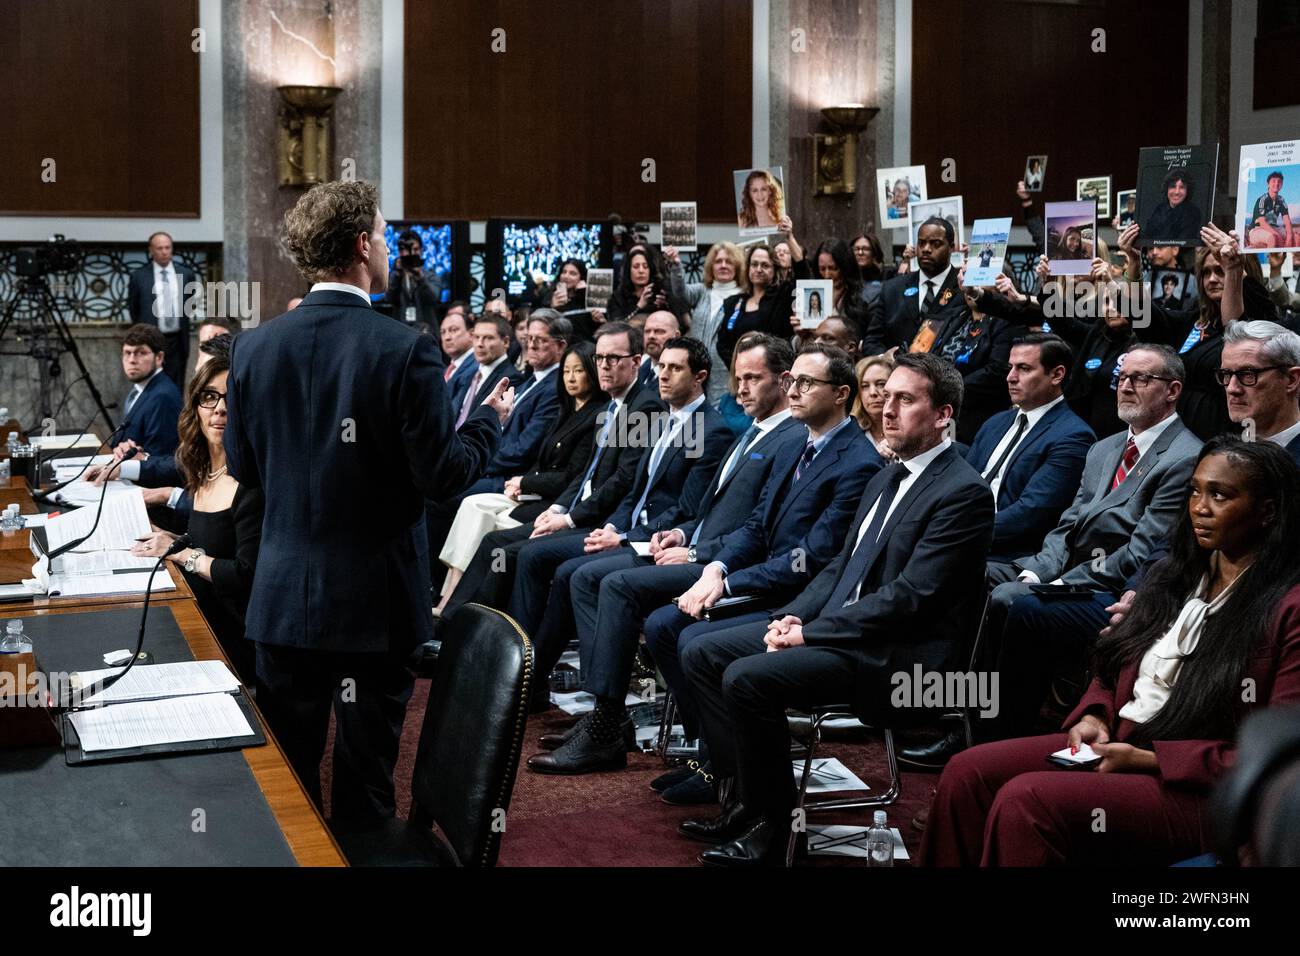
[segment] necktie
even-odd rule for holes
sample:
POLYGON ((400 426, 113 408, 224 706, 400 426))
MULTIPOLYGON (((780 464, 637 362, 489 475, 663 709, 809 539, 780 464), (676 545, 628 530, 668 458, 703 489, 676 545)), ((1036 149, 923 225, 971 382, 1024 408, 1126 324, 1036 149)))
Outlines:
POLYGON ((858 601, 861 584, 867 572, 870 561, 877 552, 877 541, 897 492, 908 471, 903 464, 899 463, 890 466, 886 483, 878 497, 870 523, 860 538, 825 608, 834 609, 858 601))
POLYGON ((618 404, 612 399, 607 407, 605 421, 601 431, 597 438, 592 460, 587 469, 579 486, 578 492, 569 506, 570 511, 584 498, 584 490, 594 474, 607 443, 608 435, 612 429, 618 404))
POLYGON ((983 475, 985 480, 991 482, 998 474, 1026 430, 1028 422, 1025 412, 1020 412, 1017 417, 1016 429, 1009 444, 1005 447, 995 463, 983 475))
POLYGON ((711 509, 711 505, 717 497, 717 490, 723 486, 751 444, 760 435, 760 430, 757 425, 752 425, 742 437, 732 454, 725 463, 719 475, 714 492, 702 505, 697 518, 697 522, 688 544, 692 546, 698 543, 705 519, 711 509))
POLYGON ((1111 486, 1111 490, 1118 488, 1126 479, 1129 473, 1139 458, 1138 450, 1134 439, 1130 437, 1125 447, 1121 461, 1118 466, 1111 486))
POLYGON ((467 418, 473 406, 475 396, 481 385, 484 377, 481 367, 475 374, 464 400, 454 427, 458 430, 467 418))
POLYGON ((933 305, 935 299, 934 280, 928 280, 924 283, 927 289, 921 307, 922 314, 928 313, 933 305))
POLYGON ((809 441, 806 446, 794 473, 794 481, 797 482, 800 478, 803 472, 812 461, 815 455, 815 447, 813 442, 809 441))
POLYGON ((169 268, 161 268, 160 273, 162 310, 159 316, 159 330, 165 333, 173 333, 177 331, 178 324, 175 320, 174 311, 174 298, 169 268))
POLYGON ((448 365, 444 372, 444 382, 449 382, 457 369, 454 363, 448 365))
POLYGON ((131 390, 126 401, 125 412, 128 415, 142 391, 142 386, 136 385, 131 390))
POLYGON ((631 520, 633 527, 641 523, 641 517, 665 451, 671 443, 680 423, 678 416, 673 416, 670 423, 652 450, 647 467, 646 482, 641 496, 631 513, 631 520))

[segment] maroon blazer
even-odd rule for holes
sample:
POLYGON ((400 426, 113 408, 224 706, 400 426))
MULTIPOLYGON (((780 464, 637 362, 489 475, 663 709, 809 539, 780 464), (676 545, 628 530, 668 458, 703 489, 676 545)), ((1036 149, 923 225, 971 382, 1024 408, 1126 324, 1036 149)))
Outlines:
MULTIPOLYGON (((1300 585, 1291 589, 1282 599, 1272 628, 1253 653, 1243 675, 1254 683, 1254 700, 1250 707, 1275 707, 1300 702, 1300 585)), ((1187 740, 1153 741, 1153 747, 1162 781, 1206 793, 1235 761, 1235 742, 1230 740, 1187 740)), ((1119 710, 1132 699, 1139 665, 1135 662, 1121 669, 1117 687, 1112 691, 1095 678, 1063 726, 1067 731, 1085 715, 1091 714, 1102 719, 1110 729, 1110 739, 1123 742, 1138 725, 1126 719, 1116 717, 1119 710)))

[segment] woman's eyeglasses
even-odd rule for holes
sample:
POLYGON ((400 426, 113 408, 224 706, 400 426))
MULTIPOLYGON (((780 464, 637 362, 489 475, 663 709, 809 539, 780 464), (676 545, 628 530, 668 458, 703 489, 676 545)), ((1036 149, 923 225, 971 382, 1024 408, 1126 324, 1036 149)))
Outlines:
POLYGON ((198 393, 197 402, 199 407, 207 409, 215 409, 219 402, 223 401, 226 397, 226 392, 218 391, 214 389, 204 389, 198 393))

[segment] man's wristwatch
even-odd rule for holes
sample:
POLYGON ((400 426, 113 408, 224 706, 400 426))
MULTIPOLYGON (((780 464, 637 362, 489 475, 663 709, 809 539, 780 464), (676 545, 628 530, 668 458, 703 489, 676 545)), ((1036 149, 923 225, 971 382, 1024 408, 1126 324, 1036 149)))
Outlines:
POLYGON ((192 574, 196 573, 198 560, 207 553, 201 548, 192 548, 189 555, 184 561, 182 566, 186 572, 192 574))
POLYGON ((697 563, 697 550, 696 546, 692 545, 687 548, 687 555, 686 559, 688 563, 697 563))

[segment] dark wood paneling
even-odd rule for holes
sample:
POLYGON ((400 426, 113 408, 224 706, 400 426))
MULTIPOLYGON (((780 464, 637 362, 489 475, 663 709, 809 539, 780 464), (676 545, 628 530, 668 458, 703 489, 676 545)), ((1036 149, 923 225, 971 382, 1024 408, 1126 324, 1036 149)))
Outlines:
POLYGON ((926 165, 930 196, 963 195, 966 220, 1018 214, 1015 186, 1028 154, 1049 154, 1043 200, 1074 200, 1077 177, 1111 175, 1114 191, 1134 188, 1139 147, 1186 143, 1187 69, 1187 0, 1116 0, 1075 4, 1047 1, 973 4, 959 0, 929 0, 914 18, 911 162, 926 165), (956 159, 956 182, 940 180, 944 158, 956 159), (1093 30, 1105 29, 1106 53, 1092 52, 1093 30))
POLYGON ((0 90, 4 90, 4 134, 0 136, 0 213, 111 216, 198 216, 200 212, 199 55, 219 57, 221 52, 210 47, 204 55, 193 52, 191 31, 198 26, 198 0, 0 0, 0 90), (44 159, 55 159, 56 182, 41 181, 44 159))
POLYGON ((407 0, 405 48, 405 217, 472 218, 511 216, 603 218, 615 210, 626 218, 658 221, 660 201, 697 200, 702 220, 735 221, 730 171, 749 166, 751 154, 751 8, 748 0, 623 0, 619 2, 494 0, 407 0), (506 30, 506 51, 492 53, 492 30, 506 30), (642 161, 655 160, 656 182, 642 182, 642 161))

